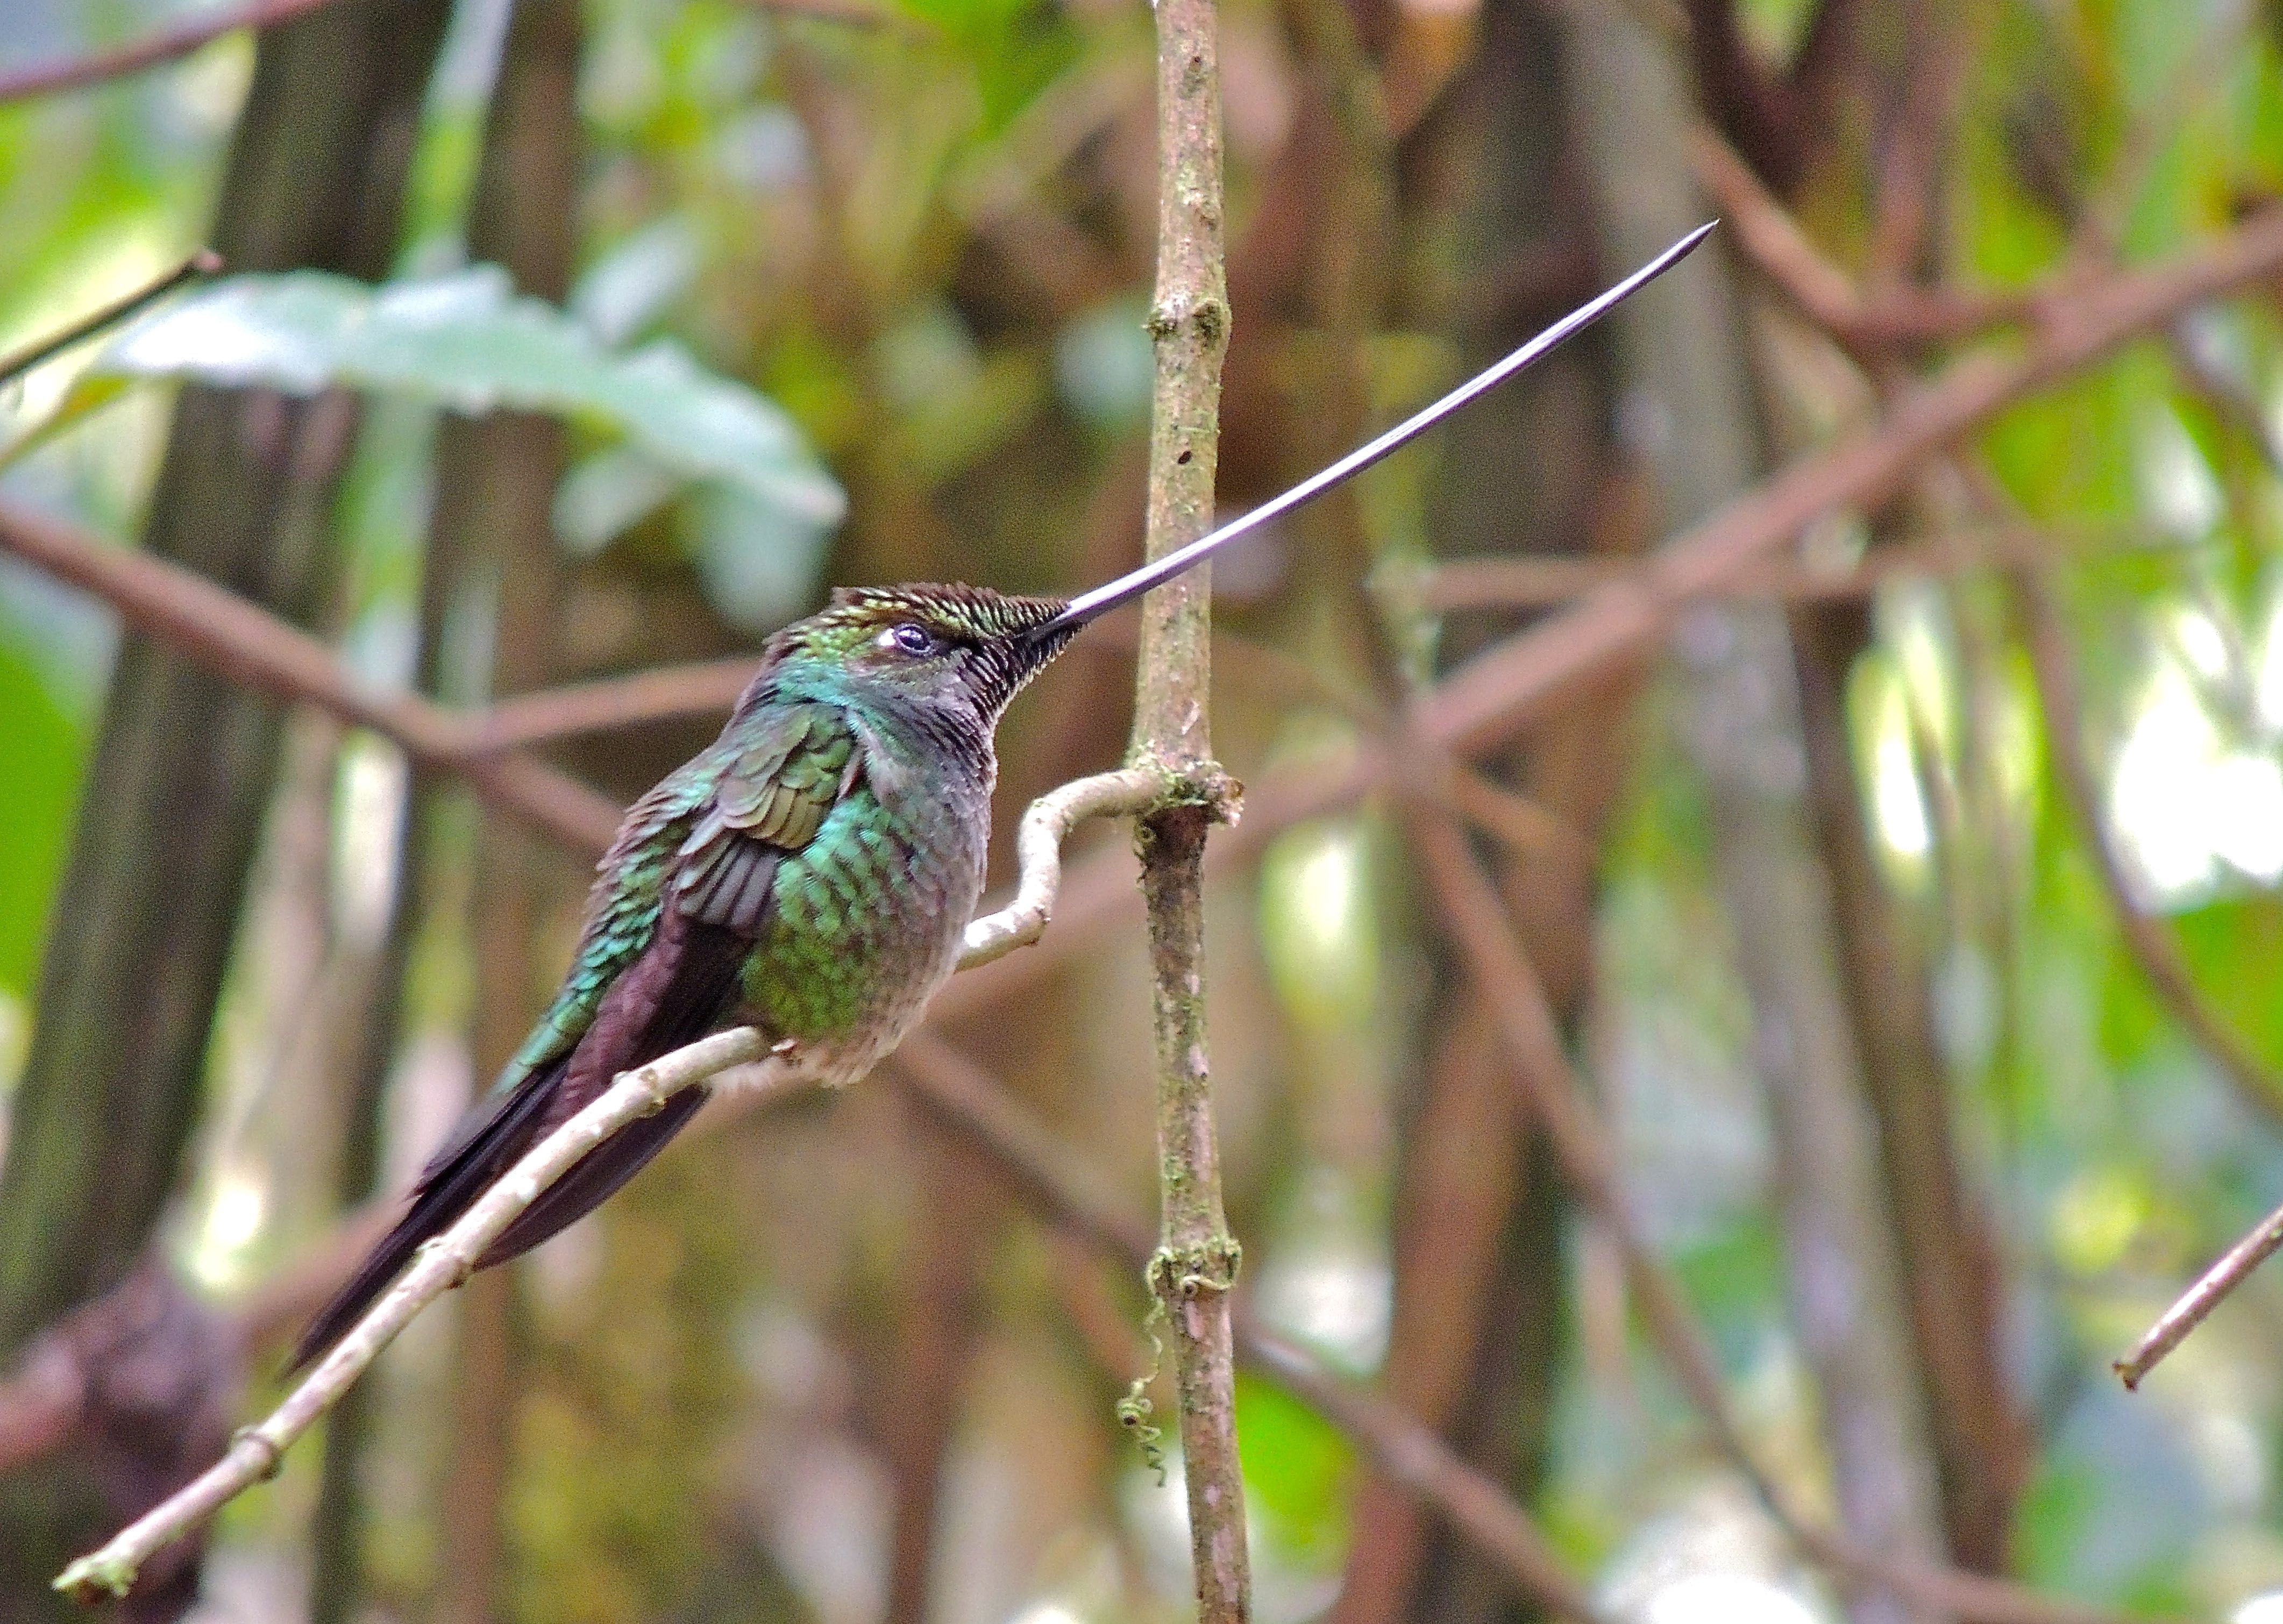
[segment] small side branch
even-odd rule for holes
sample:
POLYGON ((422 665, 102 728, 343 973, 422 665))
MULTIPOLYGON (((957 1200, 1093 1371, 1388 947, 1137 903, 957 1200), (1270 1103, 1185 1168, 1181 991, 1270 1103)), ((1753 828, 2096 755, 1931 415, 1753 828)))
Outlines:
POLYGON ((241 1431, 222 1461, 92 1553, 77 1560, 55 1581, 55 1588, 84 1602, 127 1595, 146 1559, 206 1521, 237 1494, 276 1474, 285 1449, 343 1395, 380 1353, 424 1308, 467 1278, 487 1247, 543 1191, 593 1149, 635 1120, 656 1111, 671 1096, 732 1066, 760 1061, 770 1053, 767 1041, 752 1028, 736 1028, 701 1040, 619 1076, 606 1092, 530 1151, 444 1234, 422 1247, 410 1269, 261 1425, 241 1431))
POLYGON ((1813 322, 1850 352, 1874 358, 1882 351, 1976 338, 1991 329, 2034 319, 2051 288, 2023 291, 1907 289, 1867 299, 1851 277, 1818 250, 1789 211, 1767 190, 1737 152, 1710 130, 1700 130, 1690 152, 1695 176, 1732 227, 1747 257, 1813 322))
POLYGON ((2035 568, 2014 571, 2011 579, 2038 703, 2044 716, 2045 742, 2064 793, 2077 821, 2130 955, 2163 1007, 2228 1079, 2245 1105, 2271 1123, 2283 1127, 2283 1076, 2279 1076, 2210 1007, 2166 926, 2138 905, 2123 859, 2104 815, 2099 787, 2084 751, 2083 711, 2068 634, 2050 589, 2035 568))
POLYGON ((275 27, 333 4, 335 0, 261 0, 217 15, 195 18, 124 46, 68 60, 39 65, 0 75, 0 104, 90 87, 182 58, 227 34, 247 28, 260 30, 275 27))
POLYGON ((209 249, 199 249, 170 271, 61 330, 0 360, 0 385, 6 384, 58 355, 136 315, 185 284, 214 276, 223 268, 220 256, 209 249))
POLYGON ((1168 786, 1165 774, 1150 768, 1126 768, 1072 781, 1036 799, 1026 811, 1018 828, 1017 843, 1020 878, 1016 897, 1006 907, 972 921, 967 927, 960 967, 963 969, 987 963, 1040 939, 1050 919, 1062 879, 1062 845, 1077 825, 1093 818, 1143 812, 1165 795, 1168 786))
POLYGON ((2254 1230, 2243 1237, 2157 1320, 2128 1358, 2115 1362, 2113 1367, 2129 1391, 2132 1390, 2264 1262, 2283 1245, 2283 1207, 2267 1215, 2254 1230))

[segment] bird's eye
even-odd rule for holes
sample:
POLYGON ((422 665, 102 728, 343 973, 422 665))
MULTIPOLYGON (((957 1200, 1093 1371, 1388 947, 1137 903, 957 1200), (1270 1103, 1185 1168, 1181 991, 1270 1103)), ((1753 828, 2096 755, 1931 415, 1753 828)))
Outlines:
POLYGON ((890 628, 881 639, 882 642, 908 656, 918 657, 927 656, 938 651, 938 641, 923 627, 911 623, 903 623, 890 628))

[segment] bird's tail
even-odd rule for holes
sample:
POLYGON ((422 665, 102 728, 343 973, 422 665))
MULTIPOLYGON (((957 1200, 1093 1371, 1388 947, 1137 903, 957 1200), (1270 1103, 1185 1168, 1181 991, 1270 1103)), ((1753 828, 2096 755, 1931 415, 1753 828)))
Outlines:
MULTIPOLYGON (((423 1243, 443 1233, 543 1137, 606 1089, 614 1076, 703 1037, 732 1000, 746 937, 669 914, 651 945, 615 980, 595 1019, 573 1047, 478 1103, 423 1171, 403 1216, 304 1332, 292 1356, 288 1373, 308 1365, 345 1335, 397 1278, 423 1243)), ((508 1261, 543 1241, 605 1200, 653 1157, 703 1104, 708 1091, 699 1085, 676 1092, 658 1110, 629 1124, 587 1154, 514 1219, 478 1261, 479 1269, 508 1261)))
MULTIPOLYGON (((567 1061, 559 1061, 527 1078, 510 1092, 480 1103, 423 1172, 405 1214, 302 1333, 285 1370, 290 1375, 308 1366, 340 1340, 387 1290, 425 1242, 443 1233, 471 1208, 481 1194, 537 1143, 567 1061)), ((510 1224, 477 1262, 479 1269, 504 1263, 540 1244, 606 1199, 646 1163, 705 1102, 706 1089, 684 1089, 654 1114, 636 1120, 577 1162, 510 1224)))

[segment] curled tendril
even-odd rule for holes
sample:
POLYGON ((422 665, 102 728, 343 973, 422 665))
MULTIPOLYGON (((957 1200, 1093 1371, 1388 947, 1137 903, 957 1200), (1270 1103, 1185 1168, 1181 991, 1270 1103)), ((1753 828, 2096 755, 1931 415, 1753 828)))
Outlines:
POLYGON ((1152 1255, 1144 1269, 1144 1280, 1152 1302, 1142 1327, 1152 1348, 1149 1368, 1133 1382, 1114 1410, 1120 1425, 1134 1435, 1148 1467, 1156 1473, 1160 1488, 1167 1483, 1167 1465, 1161 1442, 1163 1431, 1153 1423, 1154 1409, 1146 1391, 1161 1372, 1165 1357, 1164 1331, 1169 1323, 1168 1302, 1174 1297, 1190 1301, 1206 1293, 1224 1293, 1233 1288, 1241 1263, 1242 1250, 1233 1238, 1222 1234, 1198 1245, 1177 1250, 1161 1247, 1152 1255))
POLYGON ((1163 1299, 1153 1295, 1152 1305, 1142 1325, 1153 1350, 1148 1370, 1132 1382, 1126 1395, 1114 1407, 1118 1423, 1134 1436, 1147 1468, 1155 1473, 1158 1488, 1165 1488, 1168 1480, 1167 1466, 1162 1443, 1163 1430, 1153 1423, 1154 1406, 1147 1395, 1148 1387, 1156 1380, 1162 1368, 1165 1350, 1161 1330, 1167 1318, 1163 1299))

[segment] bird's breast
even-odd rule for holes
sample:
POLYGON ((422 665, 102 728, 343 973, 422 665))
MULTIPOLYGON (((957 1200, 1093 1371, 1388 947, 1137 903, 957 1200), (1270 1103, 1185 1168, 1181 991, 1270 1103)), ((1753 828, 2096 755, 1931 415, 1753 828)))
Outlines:
POLYGON ((779 864, 769 916, 740 977, 747 1016, 773 1034, 795 1040, 804 1070, 829 1083, 853 1080, 899 1043, 955 966, 963 931, 981 890, 989 826, 987 787, 920 781, 925 775, 908 768, 899 773, 873 773, 835 805, 808 845, 779 864))

